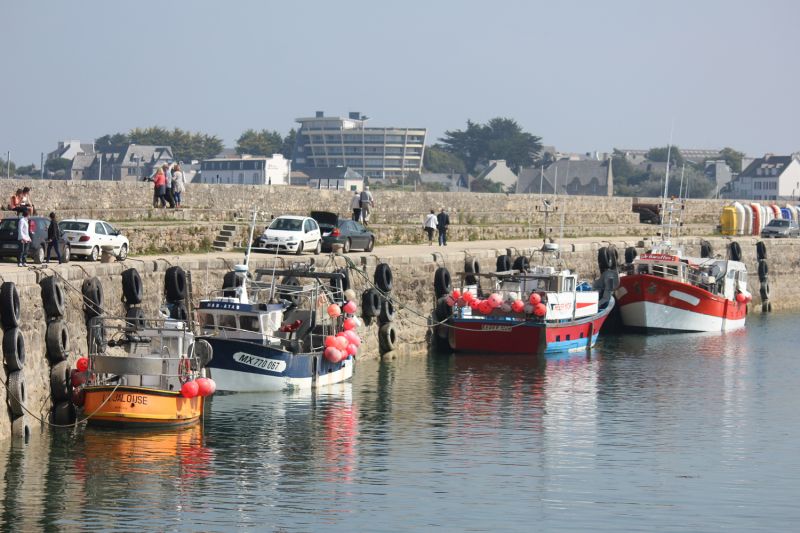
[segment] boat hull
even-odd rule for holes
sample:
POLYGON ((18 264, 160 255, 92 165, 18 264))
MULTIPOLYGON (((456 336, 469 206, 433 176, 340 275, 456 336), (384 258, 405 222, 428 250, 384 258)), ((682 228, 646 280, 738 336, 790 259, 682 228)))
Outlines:
POLYGON ((157 390, 144 387, 118 386, 86 386, 85 391, 84 415, 89 417, 87 422, 91 425, 146 427, 178 426, 196 423, 202 415, 205 401, 202 397, 184 398, 179 392, 157 390))
POLYGON ((510 321, 488 317, 479 319, 461 318, 452 318, 449 334, 451 348, 457 352, 476 352, 490 354, 523 354, 536 355, 561 353, 584 350, 594 346, 602 326, 614 306, 613 298, 606 307, 596 314, 580 320, 558 322, 520 321, 510 321))
POLYGON ((255 343, 232 339, 223 339, 212 337, 204 337, 212 345, 214 357, 207 367, 219 391, 230 392, 264 392, 294 389, 306 389, 338 383, 349 379, 353 376, 354 360, 351 356, 339 363, 331 363, 324 358, 321 353, 294 353, 255 343))
POLYGON ((685 283, 646 274, 635 274, 622 277, 617 296, 621 319, 623 326, 633 328, 672 331, 702 332, 729 331, 744 327, 747 310, 746 304, 715 295, 699 287, 685 283))

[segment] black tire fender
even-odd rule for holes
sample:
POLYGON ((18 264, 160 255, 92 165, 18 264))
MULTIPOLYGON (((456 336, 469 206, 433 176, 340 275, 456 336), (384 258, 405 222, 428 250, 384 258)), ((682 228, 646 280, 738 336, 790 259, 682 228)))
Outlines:
POLYGON ((122 272, 122 289, 126 304, 129 306, 141 304, 143 297, 143 293, 142 280, 138 270, 133 267, 122 272))
POLYGON ((379 316, 381 312, 381 295, 379 291, 371 288, 365 291, 362 295, 362 316, 371 318, 379 316))
POLYGON ((713 249, 711 245, 708 241, 701 240, 700 248, 701 258, 709 258, 713 256, 713 249))
POLYGON ((172 305, 170 312, 170 318, 177 320, 185 321, 188 320, 189 316, 188 310, 184 302, 177 302, 172 305))
POLYGON ((764 259, 758 260, 758 278, 761 283, 767 281, 767 277, 769 272, 768 262, 764 259))
POLYGON ((126 315, 126 322, 128 327, 139 329, 144 327, 145 315, 143 310, 139 307, 132 307, 127 310, 126 315))
POLYGON ((631 246, 632 247, 627 247, 625 250, 624 256, 626 264, 632 264, 635 259, 637 255, 637 251, 636 248, 631 246))
POLYGON ((165 273, 165 293, 168 302, 178 302, 183 300, 186 298, 187 290, 187 281, 185 272, 180 266, 174 266, 167 269, 165 273))
POLYGON ((528 272, 530 267, 530 263, 528 258, 524 256, 519 256, 515 258, 512 268, 521 272, 528 272))
POLYGON ((768 259, 767 258, 767 251, 765 243, 762 241, 758 241, 756 244, 757 258, 759 261, 768 259))
POLYGON ((392 323, 386 323, 381 326, 378 332, 378 336, 380 353, 383 354, 395 349, 397 342, 397 335, 395 327, 392 323))
POLYGON ((24 406, 26 402, 26 389, 24 377, 22 371, 17 371, 9 373, 7 380, 7 388, 9 408, 13 417, 23 416, 24 412, 24 406))
POLYGON ((390 266, 386 263, 379 263, 376 267, 374 275, 374 281, 376 286, 383 292, 391 292, 393 285, 393 274, 390 266))
POLYGON ((0 286, 0 318, 4 329, 14 328, 18 326, 20 321, 20 303, 19 294, 14 282, 3 282, 0 286))
POLYGON ((67 359, 69 348, 69 333, 66 324, 63 320, 54 320, 48 323, 45 337, 47 353, 47 357, 51 364, 56 364, 67 359))
POLYGON ((50 389, 53 402, 66 401, 70 399, 71 393, 71 370, 68 361, 62 361, 52 366, 50 373, 50 389))
POLYGON ((511 270, 512 266, 512 261, 510 255, 505 254, 497 257, 496 262, 496 272, 505 272, 511 270))
POLYGON ((597 259, 598 265, 601 272, 605 271, 610 267, 610 263, 609 252, 607 247, 602 247, 598 249, 597 259))
POLYGON ((5 331, 3 337, 3 351, 5 362, 8 367, 9 371, 15 371, 22 370, 24 366, 26 354, 24 336, 19 328, 12 328, 5 331))
POLYGON ((29 441, 31 432, 30 427, 27 421, 27 417, 23 416, 16 417, 12 422, 11 434, 14 439, 18 439, 25 443, 29 441))
POLYGON ((65 299, 63 287, 55 276, 49 276, 44 278, 40 284, 44 310, 48 318, 54 318, 63 316, 65 308, 65 299))
POLYGON ((732 241, 729 245, 729 259, 735 261, 741 261, 742 255, 741 248, 738 242, 732 241))
POLYGON ((82 290, 84 305, 84 312, 87 318, 92 318, 101 315, 103 310, 103 291, 101 283, 97 277, 93 277, 83 281, 82 290))
POLYGON ((61 402, 56 404, 53 410, 53 424, 64 426, 73 424, 76 419, 76 413, 75 406, 70 402, 61 402))
POLYGON ((437 299, 450 293, 452 289, 452 281, 450 273, 446 267, 438 267, 434 274, 434 287, 435 295, 437 299))
POLYGON ((396 310, 393 301, 389 298, 383 296, 381 303, 381 308, 379 318, 379 323, 383 324, 385 323, 392 322, 395 318, 396 314, 396 310))
POLYGON ((473 258, 466 258, 464 265, 464 271, 467 275, 465 277, 465 284, 470 285, 474 285, 478 284, 478 277, 468 274, 480 274, 480 265, 477 259, 473 258))

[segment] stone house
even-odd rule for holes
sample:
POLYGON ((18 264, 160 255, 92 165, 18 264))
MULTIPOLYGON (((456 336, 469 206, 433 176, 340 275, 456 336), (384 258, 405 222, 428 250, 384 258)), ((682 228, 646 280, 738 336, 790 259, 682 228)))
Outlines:
POLYGON ((496 183, 500 183, 505 191, 512 191, 516 189, 518 177, 507 165, 505 160, 490 160, 488 166, 478 175, 477 179, 486 179, 496 183))
POLYGON ((530 167, 521 169, 518 179, 516 192, 523 194, 539 193, 546 194, 555 194, 605 196, 613 196, 613 174, 612 161, 610 157, 603 159, 578 159, 562 158, 543 168, 530 167))
POLYGON ((722 198, 737 199, 746 199, 759 201, 768 200, 796 200, 800 195, 800 160, 797 154, 782 156, 778 156, 771 154, 766 154, 762 157, 755 159, 719 193, 722 198))

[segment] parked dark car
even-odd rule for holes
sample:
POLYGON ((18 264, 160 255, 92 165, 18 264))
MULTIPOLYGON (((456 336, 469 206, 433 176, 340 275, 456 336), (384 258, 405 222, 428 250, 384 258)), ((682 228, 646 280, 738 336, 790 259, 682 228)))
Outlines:
POLYGON ((640 223, 655 224, 661 224, 660 210, 661 206, 657 204, 644 204, 641 203, 637 204, 633 204, 632 211, 639 214, 639 219, 640 223))
MULTIPOLYGON (((42 263, 46 258, 47 238, 50 221, 49 217, 33 216, 29 218, 29 231, 31 238, 28 255, 35 263, 42 263)), ((10 217, 0 220, 0 257, 12 257, 17 258, 19 252, 18 229, 19 217, 10 217)), ((60 247, 62 261, 66 262, 70 261, 70 248, 66 240, 61 240, 60 247)), ((51 250, 51 261, 56 259, 55 250, 51 250)))
POLYGON ((331 252, 333 244, 342 244, 343 252, 347 253, 353 249, 360 249, 369 252, 374 248, 375 240, 375 235, 360 223, 348 218, 340 218, 336 213, 313 211, 310 216, 318 222, 322 235, 322 252, 331 252))

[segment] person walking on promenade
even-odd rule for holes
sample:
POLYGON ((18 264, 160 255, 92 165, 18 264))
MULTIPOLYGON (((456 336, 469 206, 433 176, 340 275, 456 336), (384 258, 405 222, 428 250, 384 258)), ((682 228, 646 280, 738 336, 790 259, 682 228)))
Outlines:
POLYGON ((165 178, 165 189, 164 200, 168 203, 170 208, 175 208, 175 203, 173 195, 172 183, 170 169, 170 164, 164 163, 161 168, 164 174, 165 178))
POLYGON ((361 222, 361 203, 360 194, 358 191, 354 191, 354 194, 351 200, 350 206, 352 211, 352 219, 357 222, 361 222))
POLYGON ((29 231, 28 208, 22 208, 21 215, 18 221, 18 239, 19 243, 18 266, 27 266, 27 256, 29 245, 31 241, 29 231))
POLYGON ((364 224, 367 225, 369 221, 369 218, 371 213, 371 209, 374 205, 374 198, 369 190, 369 186, 364 186, 364 188, 360 194, 360 202, 362 219, 364 224))
POLYGON ((154 187, 154 197, 153 206, 154 208, 165 207, 165 188, 166 178, 163 171, 160 167, 156 173, 153 179, 154 187))
POLYGON ((450 223, 449 216, 444 207, 442 207, 440 212, 437 216, 437 222, 438 234, 439 246, 447 246, 447 230, 450 223))
POLYGON ((177 163, 172 170, 172 190, 175 206, 177 208, 181 208, 182 195, 185 190, 186 183, 184 175, 180 167, 177 163))
POLYGON ((48 242, 46 252, 46 263, 50 263, 51 249, 55 248, 56 257, 60 265, 63 262, 60 250, 60 245, 63 235, 60 227, 59 227, 55 212, 51 212, 49 215, 50 220, 50 224, 48 228, 48 242))
POLYGON ((435 210, 431 209, 429 214, 426 215, 423 226, 428 238, 429 246, 432 246, 434 232, 438 226, 438 222, 435 210))

